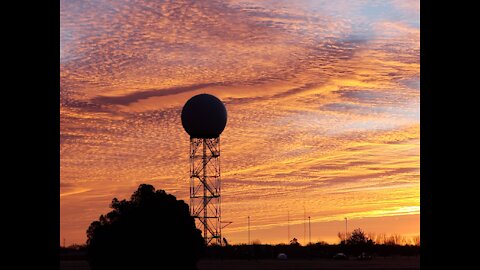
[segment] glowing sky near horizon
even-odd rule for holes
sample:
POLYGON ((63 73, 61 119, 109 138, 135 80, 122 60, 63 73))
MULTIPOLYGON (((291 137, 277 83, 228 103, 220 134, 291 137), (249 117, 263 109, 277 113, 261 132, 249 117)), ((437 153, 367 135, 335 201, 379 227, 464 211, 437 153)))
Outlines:
POLYGON ((222 219, 234 222, 222 232, 233 243, 246 242, 247 215, 252 217, 252 234, 262 242, 277 243, 287 241, 287 212, 290 216, 291 236, 303 240, 303 216, 311 216, 312 240, 337 241, 336 233, 344 230, 344 216, 355 226, 381 233, 419 234, 420 187, 419 118, 420 96, 420 62, 419 1, 332 1, 310 0, 283 1, 277 0, 245 1, 241 0, 203 1, 184 0, 168 1, 103 0, 83 1, 60 0, 60 203, 60 242, 66 237, 68 243, 85 243, 88 225, 107 211, 113 197, 126 198, 142 183, 149 183, 188 202, 189 140, 181 125, 180 114, 183 104, 193 95, 204 92, 214 94, 224 101, 230 119, 222 136, 222 219))

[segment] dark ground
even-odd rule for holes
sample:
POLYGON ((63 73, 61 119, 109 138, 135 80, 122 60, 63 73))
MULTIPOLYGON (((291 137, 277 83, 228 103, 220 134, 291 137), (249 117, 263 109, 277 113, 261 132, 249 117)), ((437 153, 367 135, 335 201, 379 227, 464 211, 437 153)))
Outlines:
MULTIPOLYGON (((411 256, 413 257, 397 257, 377 258, 367 261, 360 261, 353 259, 345 261, 339 261, 328 259, 300 260, 285 260, 287 261, 272 260, 203 260, 198 263, 198 270, 242 270, 246 269, 259 270, 308 270, 319 269, 326 270, 349 269, 394 269, 401 270, 420 269, 420 257, 411 256)), ((70 261, 60 261, 60 270, 89 270, 87 262, 79 260, 72 260, 70 261)))

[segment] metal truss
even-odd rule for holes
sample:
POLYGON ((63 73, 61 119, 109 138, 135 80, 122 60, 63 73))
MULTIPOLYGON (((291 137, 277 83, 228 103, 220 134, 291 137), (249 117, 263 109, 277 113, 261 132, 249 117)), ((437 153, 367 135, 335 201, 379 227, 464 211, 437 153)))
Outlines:
POLYGON ((222 245, 221 228, 221 201, 220 196, 221 192, 220 169, 220 140, 218 136, 217 138, 190 138, 190 213, 195 218, 197 228, 203 229, 203 236, 206 245, 213 244, 222 245))

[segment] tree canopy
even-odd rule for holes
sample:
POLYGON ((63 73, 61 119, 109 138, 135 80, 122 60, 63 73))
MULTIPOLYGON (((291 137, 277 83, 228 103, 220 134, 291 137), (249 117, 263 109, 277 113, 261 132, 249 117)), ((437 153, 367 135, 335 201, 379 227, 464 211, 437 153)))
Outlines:
POLYGON ((152 185, 141 184, 137 190, 132 194, 130 200, 119 200, 114 198, 110 206, 113 210, 105 215, 101 215, 98 221, 92 222, 87 231, 87 253, 90 265, 93 270, 104 269, 170 269, 173 265, 177 269, 195 269, 204 247, 204 243, 200 230, 196 229, 194 219, 190 215, 188 206, 183 200, 178 200, 172 195, 168 194, 163 190, 156 190, 152 185))
POLYGON ((368 238, 367 236, 362 229, 358 228, 357 227, 351 234, 349 238, 347 238, 347 244, 354 245, 360 245, 373 244, 373 240, 368 238))
POLYGON ((373 240, 368 237, 362 229, 358 228, 357 227, 350 235, 347 239, 347 245, 350 252, 357 255, 363 253, 361 252, 365 252, 369 253, 372 252, 374 245, 375 244, 373 240))

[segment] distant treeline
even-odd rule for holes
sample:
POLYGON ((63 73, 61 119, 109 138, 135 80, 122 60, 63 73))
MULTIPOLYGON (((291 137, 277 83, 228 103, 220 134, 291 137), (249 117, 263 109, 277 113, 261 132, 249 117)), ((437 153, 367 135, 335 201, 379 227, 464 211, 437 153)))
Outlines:
POLYGON ((412 245, 399 245, 375 244, 366 248, 360 249, 356 247, 342 244, 334 244, 316 243, 306 246, 278 244, 280 245, 266 245, 258 244, 248 245, 208 246, 203 258, 216 259, 276 259, 279 253, 283 253, 287 255, 289 259, 301 259, 326 258, 331 259, 336 253, 343 253, 352 258, 358 258, 362 253, 372 257, 409 256, 420 256, 420 247, 412 245))
MULTIPOLYGON (((333 258, 337 253, 342 253, 349 257, 367 259, 371 259, 375 257, 400 256, 420 256, 420 236, 416 236, 409 241, 405 241, 405 237, 395 234, 388 236, 384 234, 376 235, 372 233, 365 233, 362 229, 358 228, 349 233, 345 239, 345 234, 338 233, 339 244, 329 244, 325 242, 319 242, 305 245, 301 245, 296 238, 292 239, 289 244, 276 244, 278 245, 261 244, 259 240, 255 240, 249 245, 245 244, 229 245, 225 238, 223 246, 218 245, 208 246, 203 252, 202 258, 217 259, 276 259, 280 253, 285 253, 288 259, 294 259, 333 258)), ((73 245, 67 248, 61 247, 61 259, 82 259, 86 258, 86 246, 80 245, 73 245)))
POLYGON ((66 247, 60 247, 60 260, 86 260, 87 256, 86 245, 81 245, 76 244, 66 247))
MULTIPOLYGON (((341 252, 353 259, 357 258, 360 254, 364 253, 375 258, 398 256, 420 256, 420 247, 413 245, 375 244, 367 247, 361 248, 352 245, 338 244, 329 244, 322 242, 316 243, 304 246, 292 244, 279 244, 275 245, 261 244, 245 245, 247 244, 222 246, 207 246, 205 253, 202 257, 206 259, 276 259, 280 253, 286 254, 289 259, 332 259, 334 255, 341 252)), ((86 251, 85 246, 75 245, 66 248, 62 247, 60 257, 61 260, 86 260, 86 251)))
POLYGON ((345 234, 338 233, 339 240, 339 244, 330 244, 323 242, 314 243, 303 246, 294 237, 290 242, 290 244, 262 245, 259 240, 254 240, 251 245, 234 245, 214 246, 208 246, 203 258, 246 259, 272 259, 277 258, 279 254, 284 253, 288 259, 325 258, 332 258, 339 253, 343 253, 349 258, 371 259, 375 257, 400 256, 420 256, 420 236, 413 237, 410 242, 405 240, 407 239, 397 234, 388 236, 385 234, 376 235, 372 233, 365 233, 362 229, 358 228, 349 233, 345 239, 345 234))

